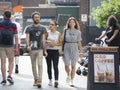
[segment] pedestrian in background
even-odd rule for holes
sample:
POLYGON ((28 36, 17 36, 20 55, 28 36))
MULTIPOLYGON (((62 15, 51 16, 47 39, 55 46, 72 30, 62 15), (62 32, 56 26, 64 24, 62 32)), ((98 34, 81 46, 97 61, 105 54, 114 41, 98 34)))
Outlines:
POLYGON ((37 88, 41 88, 42 80, 43 63, 43 47, 45 47, 45 33, 47 32, 45 27, 43 27, 40 23, 40 13, 38 12, 33 12, 32 15, 33 24, 32 24, 28 26, 27 26, 26 30, 25 34, 26 32, 26 37, 27 51, 30 52, 31 63, 32 65, 32 70, 34 78, 34 84, 32 85, 37 86, 39 87, 37 88))
MULTIPOLYGON (((105 41, 108 45, 109 46, 118 46, 119 48, 119 53, 120 51, 120 29, 118 25, 118 21, 116 17, 112 15, 110 16, 109 16, 107 20, 106 25, 107 26, 106 29, 105 33, 101 35, 97 38, 95 38, 96 41, 101 39, 106 35, 108 39, 105 40, 105 41)), ((120 59, 120 52, 119 54, 119 61, 120 59)))
MULTIPOLYGON (((16 24, 18 32, 18 52, 16 51, 14 52, 15 56, 15 73, 18 74, 19 73, 19 69, 18 66, 19 62, 20 50, 20 37, 22 33, 22 29, 20 23, 19 23, 15 21, 15 17, 16 16, 12 15, 11 20, 14 24, 16 24)), ((15 44, 15 46, 16 46, 16 45, 15 44)))
POLYGON ((76 62, 78 61, 79 57, 82 58, 82 46, 81 41, 82 41, 80 28, 78 23, 76 19, 74 17, 70 17, 67 22, 64 30, 63 33, 62 38, 63 36, 63 40, 65 43, 63 47, 63 59, 65 64, 65 68, 67 75, 66 81, 67 83, 71 82, 71 86, 73 87, 74 85, 73 83, 75 75, 76 69, 76 62))
POLYGON ((47 67, 47 71, 49 80, 49 84, 48 85, 52 86, 52 65, 53 63, 54 72, 54 76, 55 80, 54 85, 57 89, 58 85, 59 73, 58 67, 59 61, 59 55, 62 51, 59 52, 59 46, 63 45, 62 44, 62 40, 60 32, 59 32, 55 29, 57 29, 57 22, 54 20, 52 20, 49 25, 50 30, 47 32, 46 37, 46 46, 47 54, 46 59, 47 67))
POLYGON ((2 80, 1 84, 6 84, 6 56, 8 59, 8 63, 9 61, 8 66, 9 70, 7 79, 10 84, 14 84, 13 77, 12 79, 12 74, 14 63, 14 37, 15 39, 15 43, 16 47, 15 45, 15 50, 18 51, 18 41, 17 28, 15 24, 11 22, 10 17, 11 19, 11 12, 9 11, 5 11, 4 14, 4 19, 1 23, 0 21, 0 52, 1 64, 1 68, 2 76, 3 80, 2 80))

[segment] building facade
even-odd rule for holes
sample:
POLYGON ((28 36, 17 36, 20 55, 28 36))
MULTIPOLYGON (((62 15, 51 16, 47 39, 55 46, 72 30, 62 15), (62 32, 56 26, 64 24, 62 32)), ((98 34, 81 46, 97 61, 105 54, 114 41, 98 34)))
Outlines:
MULTIPOLYGON (((50 2, 53 4, 59 5, 70 6, 70 5, 73 6, 71 5, 77 6, 75 5, 80 6, 79 11, 78 17, 79 17, 78 21, 79 21, 82 33, 83 43, 83 45, 86 45, 89 41, 93 41, 94 37, 97 36, 98 36, 98 32, 96 32, 96 31, 98 31, 98 30, 95 29, 98 29, 99 28, 96 28, 96 24, 95 21, 94 21, 90 18, 91 12, 93 8, 94 6, 94 8, 100 5, 100 1, 102 0, 1 0, 4 2, 12 2, 12 7, 14 7, 18 5, 21 5, 25 7, 37 7, 41 4, 50 4, 50 2), (90 38, 91 36, 92 38, 92 39, 90 38), (95 30, 96 30, 95 32, 94 29, 95 30)), ((99 33, 101 32, 100 29, 99 32, 99 33)))

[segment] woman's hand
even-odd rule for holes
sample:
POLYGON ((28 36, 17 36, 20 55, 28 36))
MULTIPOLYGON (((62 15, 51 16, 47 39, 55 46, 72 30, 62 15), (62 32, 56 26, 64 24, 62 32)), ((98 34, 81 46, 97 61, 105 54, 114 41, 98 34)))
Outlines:
POLYGON ((80 56, 80 60, 82 60, 83 56, 83 53, 79 53, 81 54, 78 56, 80 56))
POLYGON ((109 43, 111 42, 110 39, 105 39, 107 40, 104 42, 109 43))
POLYGON ((62 56, 63 55, 63 51, 61 50, 59 50, 59 55, 62 56))
POLYGON ((95 41, 98 41, 99 39, 100 38, 95 38, 95 41))
POLYGON ((52 41, 47 43, 50 45, 48 46, 53 47, 57 45, 57 43, 53 41, 52 41))

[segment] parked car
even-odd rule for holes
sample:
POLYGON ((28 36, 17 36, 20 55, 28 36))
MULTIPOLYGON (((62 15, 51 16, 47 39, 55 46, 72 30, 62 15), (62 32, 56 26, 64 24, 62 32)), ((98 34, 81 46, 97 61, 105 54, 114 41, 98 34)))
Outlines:
POLYGON ((26 34, 25 33, 26 29, 25 29, 22 34, 20 38, 20 55, 23 55, 26 51, 26 34))
MULTIPOLYGON (((24 53, 28 53, 26 49, 26 45, 27 47, 26 42, 26 36, 25 31, 26 33, 26 28, 25 28, 21 36, 20 49, 20 55, 23 55, 24 53)), ((49 30, 49 26, 43 25, 41 26, 43 26, 48 30, 49 30)))

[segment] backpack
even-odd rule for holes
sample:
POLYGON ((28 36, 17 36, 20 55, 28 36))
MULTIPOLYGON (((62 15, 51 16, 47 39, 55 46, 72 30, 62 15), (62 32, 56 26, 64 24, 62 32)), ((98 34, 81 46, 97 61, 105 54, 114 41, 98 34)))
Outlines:
POLYGON ((3 25, 4 29, 4 30, 1 31, 1 38, 2 44, 7 45, 12 45, 13 43, 13 39, 14 33, 8 29, 10 28, 12 24, 8 26, 3 25))

